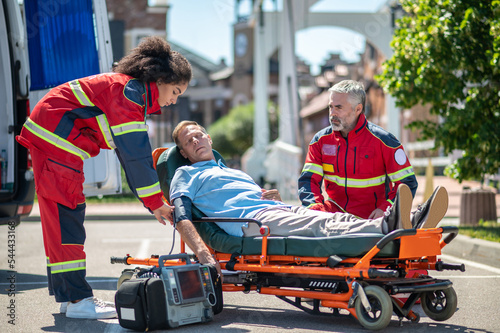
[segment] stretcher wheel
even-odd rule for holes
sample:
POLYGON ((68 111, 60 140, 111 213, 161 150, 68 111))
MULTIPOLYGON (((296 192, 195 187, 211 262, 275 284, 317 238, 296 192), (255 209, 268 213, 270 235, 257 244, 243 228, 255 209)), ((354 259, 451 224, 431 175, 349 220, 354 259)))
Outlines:
POLYGON ((451 288, 423 293, 421 297, 421 305, 426 315, 430 318, 436 321, 444 321, 452 317, 456 310, 457 306, 457 296, 455 291, 451 286, 451 288))
POLYGON ((129 280, 133 277, 134 273, 134 271, 123 271, 119 279, 118 278, 117 286, 117 290, 118 290, 123 282, 129 280))
POLYGON ((363 327, 372 330, 377 330, 384 329, 390 323, 393 311, 393 306, 390 297, 384 289, 378 286, 371 285, 373 286, 367 286, 364 290, 370 304, 371 311, 367 312, 361 301, 360 297, 357 297, 355 303, 355 307, 357 318, 363 327))

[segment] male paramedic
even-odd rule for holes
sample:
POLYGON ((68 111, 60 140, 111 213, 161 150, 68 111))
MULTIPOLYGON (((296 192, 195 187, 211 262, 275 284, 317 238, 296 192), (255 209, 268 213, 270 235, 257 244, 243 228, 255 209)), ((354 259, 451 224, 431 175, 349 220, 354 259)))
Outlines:
POLYGON ((101 149, 115 149, 133 192, 159 222, 165 224, 164 218, 172 220, 172 207, 164 204, 157 176, 152 163, 151 149, 145 123, 146 115, 159 112, 161 107, 176 103, 178 97, 184 93, 192 76, 191 66, 185 57, 170 49, 170 44, 158 37, 146 38, 141 44, 119 62, 113 73, 101 74, 74 80, 54 88, 36 105, 17 139, 19 143, 29 148, 32 158, 36 189, 39 206, 47 265, 49 294, 54 295, 56 302, 61 302, 60 311, 70 318, 95 319, 116 317, 114 305, 95 298, 92 289, 86 280, 86 256, 84 250, 85 233, 84 224, 85 208, 83 160, 97 155, 101 149))
POLYGON ((387 208, 393 204, 398 187, 402 184, 406 184, 414 197, 417 187, 417 181, 412 167, 400 142, 390 133, 368 121, 364 115, 366 95, 362 83, 351 80, 344 80, 331 87, 328 106, 330 126, 316 133, 309 145, 308 151, 303 169, 298 181, 298 191, 302 205, 311 209, 329 212, 347 212, 364 219, 374 219, 382 217, 387 208), (327 198, 324 198, 322 191, 322 181, 326 190, 327 198))
MULTIPOLYGON (((178 168, 170 185, 170 198, 175 208, 174 216, 177 229, 187 244, 195 253, 202 263, 216 264, 214 260, 192 224, 191 207, 195 206, 208 217, 235 218, 254 218, 270 228, 271 236, 329 236, 356 233, 388 233, 410 223, 410 213, 412 202, 412 195, 410 190, 404 183, 398 188, 393 204, 382 217, 375 219, 361 219, 351 214, 341 212, 331 213, 307 209, 306 207, 288 205, 280 201, 270 200, 262 193, 262 189, 246 174, 239 170, 227 168, 220 160, 216 161, 213 153, 211 138, 203 127, 192 121, 183 121, 175 127, 172 136, 181 154, 193 164, 178 168)), ((252 224, 236 222, 217 224, 230 235, 241 237, 260 236, 259 228, 252 224)), ((435 199, 428 208, 431 215, 435 207, 444 204, 435 199)))

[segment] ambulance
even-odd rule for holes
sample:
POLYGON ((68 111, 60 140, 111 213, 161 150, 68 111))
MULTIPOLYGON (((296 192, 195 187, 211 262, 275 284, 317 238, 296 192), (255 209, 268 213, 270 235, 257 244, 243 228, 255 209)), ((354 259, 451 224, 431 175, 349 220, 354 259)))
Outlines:
MULTIPOLYGON (((77 78, 110 71, 113 61, 109 25, 105 0, 86 0, 78 1, 56 0, 0 0, 0 184, 0 224, 18 225, 24 217, 28 216, 33 208, 35 193, 34 179, 30 163, 29 151, 15 141, 15 137, 20 131, 33 106, 53 87, 77 78)), ((103 150, 99 155, 84 162, 85 183, 83 192, 88 196, 105 195, 121 193, 121 171, 119 162, 113 150, 103 150)))

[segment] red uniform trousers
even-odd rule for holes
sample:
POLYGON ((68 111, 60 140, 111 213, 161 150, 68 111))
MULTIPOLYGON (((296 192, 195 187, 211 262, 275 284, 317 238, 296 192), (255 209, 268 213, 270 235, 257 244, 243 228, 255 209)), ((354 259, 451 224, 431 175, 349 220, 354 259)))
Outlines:
POLYGON ((86 280, 86 256, 84 250, 84 244, 86 236, 84 227, 85 207, 85 197, 83 193, 83 162, 81 158, 68 153, 65 158, 55 157, 46 154, 30 144, 30 151, 32 159, 36 190, 39 205, 45 252, 47 257, 47 267, 49 294, 54 295, 57 302, 73 301, 93 296, 92 289, 86 280))

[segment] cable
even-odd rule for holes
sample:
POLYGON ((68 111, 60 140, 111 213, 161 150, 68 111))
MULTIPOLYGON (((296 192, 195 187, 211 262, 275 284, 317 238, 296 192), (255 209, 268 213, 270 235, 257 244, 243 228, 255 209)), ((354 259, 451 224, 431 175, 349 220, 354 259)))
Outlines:
POLYGON ((175 237, 176 233, 175 222, 174 225, 172 240, 172 244, 171 248, 169 252, 169 255, 171 255, 173 251, 175 243, 175 237))

